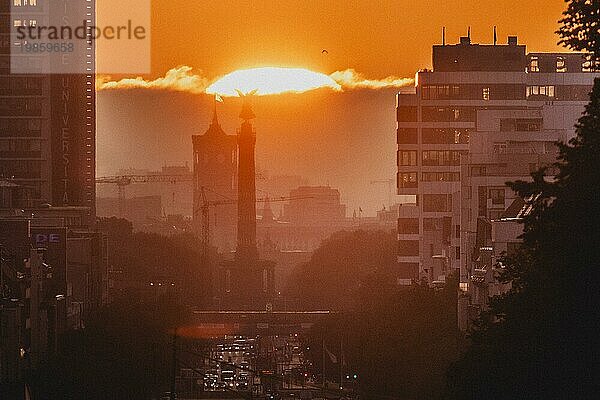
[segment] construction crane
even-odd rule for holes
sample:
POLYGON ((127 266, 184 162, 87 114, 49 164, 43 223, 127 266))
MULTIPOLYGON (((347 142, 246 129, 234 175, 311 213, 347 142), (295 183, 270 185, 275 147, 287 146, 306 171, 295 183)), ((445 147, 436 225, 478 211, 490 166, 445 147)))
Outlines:
MULTIPOLYGON (((232 199, 213 191, 201 185, 200 189, 201 203, 200 207, 193 212, 194 218, 200 211, 201 215, 201 240, 204 262, 208 263, 208 255, 210 244, 210 208, 216 206, 238 204, 238 199, 232 199), (220 200, 209 201, 206 194, 207 190, 224 199, 220 200)), ((280 202, 314 198, 311 196, 302 196, 290 197, 280 196, 282 197, 269 198, 269 197, 256 199, 255 203, 274 202, 280 202)))
MULTIPOLYGON (((135 183, 142 183, 165 182, 170 183, 191 182, 195 179, 192 174, 178 174, 147 174, 145 175, 133 174, 123 175, 98 177, 95 180, 96 184, 114 184, 117 186, 118 194, 118 204, 119 214, 123 215, 125 208, 125 187, 135 183)), ((255 177, 259 180, 266 180, 266 176, 259 172, 257 172, 255 177)))
POLYGON ((180 175, 158 174, 150 174, 148 175, 124 175, 97 177, 95 181, 98 184, 114 184, 117 186, 118 194, 118 204, 119 214, 123 215, 125 208, 125 187, 135 183, 141 183, 164 182, 170 183, 189 182, 193 181, 193 174, 180 175))

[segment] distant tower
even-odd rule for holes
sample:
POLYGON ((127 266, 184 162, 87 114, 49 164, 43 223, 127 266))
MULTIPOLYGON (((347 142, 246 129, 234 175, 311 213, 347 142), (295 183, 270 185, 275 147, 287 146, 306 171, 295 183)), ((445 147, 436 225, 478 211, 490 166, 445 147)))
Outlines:
POLYGON ((244 96, 244 103, 240 116, 243 121, 237 137, 239 155, 238 164, 238 221, 237 248, 234 260, 226 261, 221 264, 220 280, 221 284, 221 308, 232 309, 260 309, 271 308, 274 297, 274 262, 259 259, 256 240, 255 150, 256 134, 250 121, 255 118, 249 102, 249 96, 244 96))
MULTIPOLYGON (((237 135, 228 135, 224 132, 219 123, 215 104, 212 121, 207 131, 202 135, 192 135, 193 147, 194 197, 193 216, 195 230, 199 237, 202 227, 202 217, 200 212, 202 204, 201 187, 205 187, 206 196, 208 201, 221 201, 227 198, 235 200, 237 196, 237 135)), ((234 251, 236 232, 236 224, 237 218, 235 205, 220 205, 210 208, 210 234, 211 245, 215 246, 222 251, 234 251)))
POLYGON ((255 152, 256 134, 250 121, 255 118, 247 97, 246 95, 240 116, 243 121, 238 134, 239 157, 238 172, 238 219, 236 260, 253 261, 259 258, 256 243, 256 203, 255 170, 255 152))

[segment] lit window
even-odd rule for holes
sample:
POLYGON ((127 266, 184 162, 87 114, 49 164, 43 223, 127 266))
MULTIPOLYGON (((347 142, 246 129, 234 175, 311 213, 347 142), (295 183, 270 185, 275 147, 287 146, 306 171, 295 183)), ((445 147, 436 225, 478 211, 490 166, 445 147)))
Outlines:
POLYGON ((567 70, 566 61, 564 57, 558 56, 556 62, 556 72, 562 73, 567 72, 567 70))
POLYGON ((483 87, 483 91, 482 96, 484 101, 489 101, 490 99, 490 88, 488 87, 484 88, 483 87))
POLYGON ((526 95, 528 98, 532 96, 539 96, 537 95, 551 97, 553 98, 555 95, 555 86, 551 85, 545 86, 532 85, 534 86, 527 86, 526 91, 526 95))
POLYGON ((417 186, 417 173, 415 172, 409 172, 407 173, 399 173, 398 176, 398 187, 401 188, 416 188, 417 186))
POLYGON ((532 56, 530 60, 529 71, 530 72, 539 72, 539 60, 537 56, 532 56))

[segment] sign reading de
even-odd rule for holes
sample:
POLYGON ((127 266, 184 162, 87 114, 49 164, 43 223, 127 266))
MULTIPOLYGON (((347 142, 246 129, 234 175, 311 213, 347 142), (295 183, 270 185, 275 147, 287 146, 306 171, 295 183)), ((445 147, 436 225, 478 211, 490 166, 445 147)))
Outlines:
POLYGON ((65 227, 31 227, 31 242, 34 247, 45 249, 44 256, 44 260, 52 269, 52 291, 56 294, 66 295, 67 279, 67 232, 65 227))
POLYGON ((37 246, 43 246, 46 244, 50 243, 57 244, 61 243, 61 235, 57 233, 52 233, 48 234, 44 233, 37 233, 39 234, 34 234, 34 241, 37 246))

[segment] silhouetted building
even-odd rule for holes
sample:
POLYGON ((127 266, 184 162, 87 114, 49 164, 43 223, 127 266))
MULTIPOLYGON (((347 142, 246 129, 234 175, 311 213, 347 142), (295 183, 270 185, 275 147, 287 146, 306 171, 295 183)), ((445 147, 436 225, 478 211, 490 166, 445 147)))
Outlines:
MULTIPOLYGON (((87 53, 80 55, 89 61, 86 74, 30 74, 22 75, 15 71, 11 74, 10 65, 11 40, 7 39, 12 26, 23 26, 32 25, 45 21, 48 12, 56 13, 67 12, 63 7, 49 7, 43 2, 1 0, 0 5, 0 16, 3 21, 0 28, 3 38, 0 44, 0 128, 0 178, 8 179, 19 186, 21 193, 15 193, 11 205, 3 206, 19 208, 39 206, 45 204, 62 207, 68 206, 87 207, 89 211, 87 217, 89 225, 95 223, 95 122, 96 118, 94 66, 94 45, 88 46, 87 53), (19 8, 22 14, 11 16, 10 5, 19 8)), ((70 13, 76 7, 90 7, 94 10, 94 0, 71 5, 70 13)), ((90 21, 94 21, 94 16, 90 9, 77 10, 88 13, 90 21)))
POLYGON ((283 204, 283 214, 277 219, 271 209, 271 204, 266 204, 262 211, 263 215, 258 220, 257 230, 258 242, 264 247, 266 243, 272 243, 279 251, 296 252, 311 252, 317 248, 323 240, 335 232, 351 228, 354 222, 346 218, 346 206, 340 202, 340 195, 339 190, 326 186, 303 186, 292 189, 286 196, 290 199, 283 204))
POLYGON ((461 230, 460 240, 461 252, 460 264, 461 274, 460 320, 462 329, 467 329, 472 319, 476 318, 480 312, 487 309, 489 298, 506 289, 506 285, 499 282, 496 262, 504 250, 511 255, 519 245, 523 226, 518 223, 522 216, 524 201, 504 183, 510 181, 531 180, 530 173, 544 166, 548 175, 552 175, 557 171, 551 167, 558 155, 557 141, 566 142, 574 135, 573 125, 582 111, 583 104, 572 102, 555 102, 523 110, 518 109, 484 110, 478 111, 475 129, 470 135, 469 152, 461 158, 461 206, 459 211, 461 230))
POLYGON ((108 268, 106 239, 101 233, 90 231, 87 225, 88 207, 51 207, 46 209, 23 210, 15 211, 2 210, 0 217, 0 317, 2 324, 0 346, 0 385, 15 383, 23 378, 26 370, 35 368, 60 349, 59 338, 66 330, 83 328, 90 315, 108 302, 108 268))
MULTIPOLYGON (((204 199, 209 202, 229 200, 235 200, 238 195, 237 191, 238 145, 236 135, 227 135, 221 127, 218 120, 215 106, 213 118, 208 130, 202 135, 192 135, 193 147, 193 170, 194 178, 193 191, 193 224, 199 238, 201 237, 202 225, 202 216, 201 209, 204 199)), ((211 244, 222 251, 231 251, 235 249, 237 226, 237 208, 234 203, 210 207, 210 225, 209 229, 211 244)))
POLYGON ((325 226, 330 225, 339 225, 344 222, 346 215, 346 206, 340 202, 340 195, 339 191, 328 186, 303 186, 290 191, 290 198, 299 198, 284 205, 282 220, 298 225, 304 226, 317 225, 325 226))
POLYGON ((525 45, 518 45, 516 37, 509 37, 507 45, 473 45, 468 38, 461 38, 459 45, 433 46, 433 70, 418 71, 415 88, 403 90, 397 96, 397 134, 398 194, 403 195, 405 201, 399 209, 398 228, 398 268, 413 273, 413 279, 425 278, 430 282, 445 280, 446 275, 461 268, 461 282, 467 283, 469 274, 465 262, 473 256, 472 237, 478 217, 489 221, 501 216, 511 197, 504 189, 504 181, 527 176, 530 167, 538 166, 552 152, 550 142, 559 138, 567 140, 574 135, 574 125, 586 102, 594 79, 593 69, 581 53, 526 53, 525 45), (485 178, 478 184, 476 176, 496 175, 498 179, 485 178), (471 135, 476 135, 485 143, 471 144, 471 135), (471 179, 466 194, 460 180, 471 179), (461 217, 461 211, 471 213, 470 217, 461 217))
POLYGON ((144 196, 121 199, 115 198, 97 198, 97 212, 99 217, 110 217, 114 216, 127 219, 133 223, 135 228, 142 231, 145 225, 160 221, 162 214, 162 199, 158 194, 151 196, 144 196))

